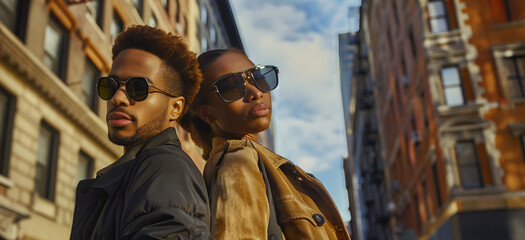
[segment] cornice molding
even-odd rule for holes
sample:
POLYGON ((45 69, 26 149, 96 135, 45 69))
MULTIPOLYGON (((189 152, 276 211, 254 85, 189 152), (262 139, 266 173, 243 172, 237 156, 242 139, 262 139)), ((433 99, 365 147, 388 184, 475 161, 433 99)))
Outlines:
POLYGON ((76 27, 77 23, 77 21, 74 16, 69 9, 69 8, 64 1, 58 0, 49 0, 48 3, 48 7, 69 31, 73 31, 76 27))

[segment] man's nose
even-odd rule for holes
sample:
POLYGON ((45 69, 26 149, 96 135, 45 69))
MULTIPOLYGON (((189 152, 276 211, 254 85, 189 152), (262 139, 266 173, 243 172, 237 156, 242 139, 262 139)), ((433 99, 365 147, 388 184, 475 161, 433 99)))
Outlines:
POLYGON ((119 87, 110 101, 115 106, 128 106, 132 100, 128 97, 125 89, 125 85, 121 84, 119 84, 119 87))

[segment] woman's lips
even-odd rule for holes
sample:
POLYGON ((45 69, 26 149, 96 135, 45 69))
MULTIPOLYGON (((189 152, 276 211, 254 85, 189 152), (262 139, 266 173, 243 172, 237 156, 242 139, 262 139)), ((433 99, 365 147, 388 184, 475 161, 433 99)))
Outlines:
POLYGON ((128 115, 122 112, 115 111, 108 114, 108 124, 113 127, 122 127, 132 122, 132 118, 128 115))
POLYGON ((249 114, 253 115, 257 117, 263 117, 269 114, 271 109, 270 108, 270 107, 264 104, 257 104, 250 109, 249 114))

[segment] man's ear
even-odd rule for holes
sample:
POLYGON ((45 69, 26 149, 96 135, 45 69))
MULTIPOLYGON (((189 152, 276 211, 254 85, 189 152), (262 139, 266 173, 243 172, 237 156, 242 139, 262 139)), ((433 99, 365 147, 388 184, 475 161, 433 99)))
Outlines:
POLYGON ((185 98, 182 96, 178 96, 180 97, 175 97, 170 99, 171 112, 169 114, 169 121, 176 121, 180 116, 184 108, 185 104, 185 98))
POLYGON ((204 104, 203 104, 196 107, 196 113, 199 118, 211 125, 214 120, 214 118, 209 114, 208 110, 208 106, 204 104))

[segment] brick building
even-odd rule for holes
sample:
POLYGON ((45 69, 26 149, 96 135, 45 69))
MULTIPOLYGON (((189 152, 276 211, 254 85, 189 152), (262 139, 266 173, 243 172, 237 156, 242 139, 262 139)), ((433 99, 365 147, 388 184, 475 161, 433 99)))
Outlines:
MULTIPOLYGON (((111 47, 114 37, 127 26, 133 24, 148 24, 181 35, 193 51, 198 53, 203 49, 233 46, 243 49, 231 11, 227 0, 96 0, 77 4, 70 0, 0 0, 0 239, 68 239, 74 207, 75 190, 78 180, 94 176, 95 172, 121 156, 122 149, 108 141, 105 122, 106 103, 97 98, 95 83, 98 77, 108 73, 111 65, 111 47), (206 47, 201 46, 203 36, 210 39, 206 47), (207 22, 203 21, 202 11, 207 11, 207 22)), ((191 155, 201 168, 202 160, 186 133, 179 131, 183 146, 191 155)))
POLYGON ((395 211, 391 211, 391 225, 399 239, 517 239, 525 234, 522 227, 525 222, 525 116, 524 112, 525 86, 525 2, 518 0, 419 0, 397 1, 391 0, 373 1, 363 1, 361 21, 366 21, 365 28, 361 29, 369 47, 369 71, 379 122, 378 129, 381 140, 381 154, 385 162, 385 179, 390 200, 395 204, 395 211))

